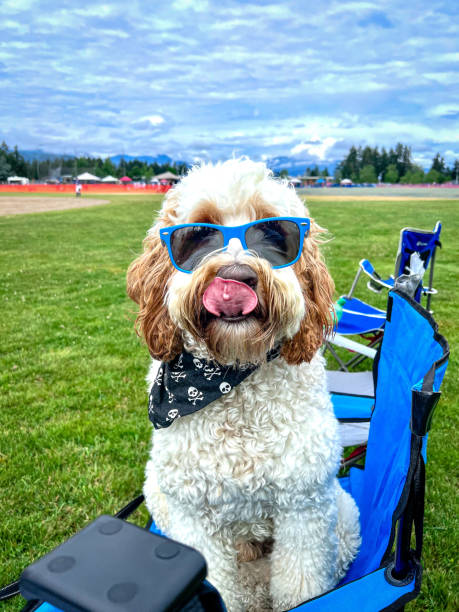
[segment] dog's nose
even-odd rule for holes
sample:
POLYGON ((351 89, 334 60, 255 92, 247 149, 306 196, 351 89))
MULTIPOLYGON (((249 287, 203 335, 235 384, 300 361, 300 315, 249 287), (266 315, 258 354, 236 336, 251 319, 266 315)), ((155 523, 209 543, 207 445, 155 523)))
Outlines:
POLYGON ((257 287, 258 278, 254 270, 249 266, 245 264, 230 264, 220 268, 217 272, 215 276, 228 280, 235 280, 246 284, 253 289, 257 287))

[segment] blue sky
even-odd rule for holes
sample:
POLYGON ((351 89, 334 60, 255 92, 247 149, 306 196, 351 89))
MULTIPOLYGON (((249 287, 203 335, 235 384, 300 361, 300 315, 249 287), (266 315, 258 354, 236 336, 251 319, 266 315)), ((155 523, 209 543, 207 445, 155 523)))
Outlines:
POLYGON ((2 0, 0 36, 0 139, 23 150, 39 148, 57 153, 108 155, 120 153, 136 155, 165 153, 178 160, 221 159, 243 154, 259 159, 286 155, 310 163, 332 163, 342 158, 352 144, 391 147, 399 141, 412 146, 415 160, 427 167, 437 150, 450 162, 459 157, 459 4, 451 1, 295 1, 173 0, 169 2, 30 0, 2 0))

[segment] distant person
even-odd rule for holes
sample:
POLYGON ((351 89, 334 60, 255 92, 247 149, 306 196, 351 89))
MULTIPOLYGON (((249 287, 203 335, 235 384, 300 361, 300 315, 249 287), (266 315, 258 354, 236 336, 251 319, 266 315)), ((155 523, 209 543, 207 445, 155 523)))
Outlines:
POLYGON ((81 197, 82 185, 80 183, 76 183, 75 188, 75 193, 76 197, 81 197))

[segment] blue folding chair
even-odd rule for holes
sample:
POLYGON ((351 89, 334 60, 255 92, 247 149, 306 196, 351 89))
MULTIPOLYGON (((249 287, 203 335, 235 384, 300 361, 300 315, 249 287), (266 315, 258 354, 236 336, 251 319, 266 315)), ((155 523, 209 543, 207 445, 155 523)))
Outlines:
POLYGON ((441 246, 440 240, 441 224, 439 220, 432 231, 407 228, 401 229, 399 244, 396 258, 394 275, 383 279, 375 270, 374 266, 366 259, 360 260, 358 270, 348 293, 340 297, 337 303, 338 320, 335 329, 335 336, 327 340, 326 347, 331 353, 342 371, 348 371, 369 357, 373 359, 384 332, 386 312, 354 297, 354 293, 363 272, 368 278, 367 287, 374 292, 379 293, 384 289, 389 290, 394 288, 395 280, 401 276, 412 276, 418 282, 413 298, 420 303, 423 296, 427 296, 426 308, 430 311, 431 297, 438 292, 433 287, 433 280, 436 249, 441 246), (334 345, 342 347, 354 354, 349 360, 342 359, 334 348, 334 345), (423 276, 429 267, 428 287, 423 285, 423 276), (365 344, 346 337, 360 335, 365 344), (415 261, 417 269, 413 270, 413 261, 415 261))
MULTIPOLYGON (((449 350, 446 340, 438 334, 437 326, 430 314, 415 301, 398 291, 390 291, 389 296, 385 331, 375 369, 376 389, 374 409, 367 405, 367 417, 370 421, 368 445, 364 469, 352 468, 348 477, 341 479, 342 486, 351 493, 359 506, 362 535, 362 545, 359 553, 341 584, 335 589, 296 608, 310 612, 318 610, 353 610, 358 608, 359 612, 400 609, 419 593, 422 573, 421 563, 425 470, 427 435, 431 424, 433 412, 440 396, 440 387, 447 365, 449 350), (416 547, 411 550, 411 536, 414 525, 416 547)), ((355 415, 350 396, 348 404, 335 406, 337 417, 344 421, 351 421, 355 415)), ((362 397, 357 397, 356 406, 362 408, 362 397)), ((360 409, 358 417, 365 416, 360 409)))
POLYGON ((437 247, 441 247, 440 237, 442 225, 439 220, 432 231, 423 230, 412 228, 403 228, 400 233, 400 239, 396 258, 394 275, 383 279, 375 270, 373 265, 366 259, 359 261, 359 269, 347 297, 351 299, 362 272, 366 274, 370 279, 367 283, 367 287, 378 294, 384 289, 392 289, 396 278, 402 275, 408 275, 412 273, 411 264, 411 258, 415 253, 420 259, 424 273, 430 267, 428 287, 423 285, 422 277, 415 295, 415 300, 421 303, 421 297, 427 296, 426 307, 429 311, 431 298, 437 291, 432 287, 436 251, 437 247))
MULTIPOLYGON (((341 486, 351 493, 359 507, 362 539, 361 549, 345 577, 336 588, 294 608, 308 612, 335 610, 369 612, 380 610, 399 610, 419 593, 422 574, 421 563, 427 435, 440 394, 440 387, 448 362, 449 348, 445 339, 438 333, 436 323, 426 309, 396 288, 389 293, 385 331, 378 357, 375 361, 375 405, 348 394, 346 401, 334 396, 336 414, 343 424, 353 420, 365 419, 370 422, 368 448, 365 467, 351 469, 349 475, 341 479, 341 486), (414 528, 415 548, 410 548, 414 528)), ((75 571, 82 583, 72 590, 79 598, 87 580, 95 590, 99 582, 107 581, 106 566, 115 561, 111 558, 100 566, 101 577, 78 569, 81 546, 70 558, 61 547, 73 542, 78 535, 51 553, 58 556, 59 563, 46 557, 41 560, 44 587, 38 587, 38 593, 48 593, 49 570, 53 562, 69 583, 69 572, 75 571)), ((214 588, 203 581, 202 571, 192 589, 189 584, 173 583, 183 604, 176 610, 224 611, 224 606, 214 588), (184 596, 193 603, 184 604, 184 596)), ((155 604, 155 592, 164 592, 164 573, 159 577, 152 573, 149 588, 135 590, 130 582, 115 585, 117 597, 130 597, 130 601, 120 608, 126 611, 148 610, 156 612, 168 609, 155 604)), ((166 576, 168 580, 181 575, 180 555, 176 545, 166 538, 158 536, 158 531, 153 521, 149 528, 155 554, 170 563, 171 570, 166 576)), ((60 600, 65 599, 67 606, 55 608, 56 596, 42 597, 46 602, 28 604, 27 610, 37 609, 43 612, 92 609, 76 606, 60 592, 60 600)), ((99 519, 98 538, 108 546, 122 529, 110 523, 101 525, 99 519)), ((125 560, 123 568, 129 573, 134 562, 139 563, 135 547, 131 547, 134 559, 125 560)), ((31 597, 30 578, 37 574, 28 572, 29 581, 22 584, 21 591, 31 597)), ((121 548, 113 547, 113 555, 126 556, 129 545, 121 548)), ((146 545, 140 566, 153 559, 146 545)), ((117 573, 118 584, 123 574, 117 573)), ((102 589, 101 598, 108 592, 102 589)), ((122 519, 129 513, 122 511, 122 519)))
MULTIPOLYGON (((389 293, 385 331, 375 368, 375 398, 371 398, 371 388, 362 394, 331 392, 335 413, 343 428, 355 423, 370 423, 365 468, 351 467, 349 475, 340 479, 341 485, 351 493, 359 507, 362 538, 362 546, 346 576, 336 588, 295 608, 309 612, 334 610, 368 612, 400 609, 419 594, 422 575, 421 563, 427 435, 431 425, 433 413, 440 397, 440 388, 448 362, 449 352, 448 342, 437 332, 437 325, 428 311, 401 291, 393 290, 389 293), (411 535, 414 527, 416 547, 411 550, 411 535)), ((151 529, 157 530, 153 522, 151 529)))

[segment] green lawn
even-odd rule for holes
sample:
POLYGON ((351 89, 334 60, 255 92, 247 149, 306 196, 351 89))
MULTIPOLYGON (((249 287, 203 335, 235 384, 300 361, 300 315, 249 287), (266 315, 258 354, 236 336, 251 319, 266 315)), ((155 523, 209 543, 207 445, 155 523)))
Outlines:
MULTIPOLYGON (((110 205, 71 211, 0 218, 1 269, 0 370, 0 585, 14 579, 27 564, 65 539, 99 514, 114 512, 141 490, 150 434, 144 378, 148 367, 148 353, 133 331, 134 306, 125 295, 125 269, 141 249, 141 242, 163 196, 102 196, 112 201, 110 205)), ((391 273, 401 226, 432 228, 438 218, 443 222, 442 248, 437 257, 435 286, 440 290, 432 304, 441 331, 449 341, 452 354, 429 442, 424 559, 425 571, 421 598, 407 607, 411 610, 456 610, 457 604, 454 580, 457 564, 457 441, 454 435, 457 426, 458 388, 457 330, 459 230, 459 201, 379 202, 350 201, 337 203, 310 199, 310 214, 334 236, 325 247, 326 258, 337 286, 337 295, 348 290, 360 258, 367 256, 382 274, 391 273)), ((19 610, 23 602, 5 604, 4 610, 19 610)), ((136 520, 143 525, 147 515, 137 512, 136 520)), ((365 282, 357 295, 365 296, 365 282)))

